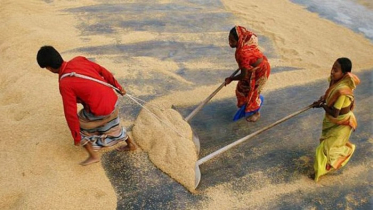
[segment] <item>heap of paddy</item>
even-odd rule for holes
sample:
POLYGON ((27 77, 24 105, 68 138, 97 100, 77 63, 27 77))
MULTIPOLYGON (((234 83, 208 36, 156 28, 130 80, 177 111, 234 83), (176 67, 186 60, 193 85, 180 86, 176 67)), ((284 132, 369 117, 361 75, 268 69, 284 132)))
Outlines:
POLYGON ((170 105, 158 104, 153 100, 151 103, 146 105, 146 108, 141 111, 136 120, 133 129, 133 136, 135 141, 142 149, 148 153, 150 159, 157 167, 184 186, 191 192, 194 192, 195 184, 195 164, 198 157, 196 147, 193 141, 193 134, 190 126, 176 110, 172 109, 170 105))

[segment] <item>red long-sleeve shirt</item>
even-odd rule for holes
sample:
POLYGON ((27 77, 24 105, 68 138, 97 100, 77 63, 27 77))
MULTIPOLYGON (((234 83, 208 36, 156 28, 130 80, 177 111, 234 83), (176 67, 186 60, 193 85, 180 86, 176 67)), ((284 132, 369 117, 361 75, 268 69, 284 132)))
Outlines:
MULTIPOLYGON (((114 110, 116 101, 117 101, 118 97, 113 89, 97 82, 77 77, 66 77, 59 81, 59 87, 63 102, 65 117, 70 130, 76 144, 81 141, 80 128, 77 112, 77 103, 81 103, 83 105, 84 109, 92 113, 97 116, 109 115, 114 110)), ((78 56, 67 62, 64 61, 59 72, 59 79, 63 74, 74 72, 106 82, 121 90, 123 89, 111 73, 103 67, 81 56, 78 56)))

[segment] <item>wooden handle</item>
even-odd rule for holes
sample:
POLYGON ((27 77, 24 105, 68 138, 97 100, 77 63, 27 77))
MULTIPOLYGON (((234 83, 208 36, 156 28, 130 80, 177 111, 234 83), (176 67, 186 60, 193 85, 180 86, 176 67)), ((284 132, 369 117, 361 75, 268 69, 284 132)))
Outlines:
POLYGON ((261 129, 242 138, 218 150, 204 157, 197 161, 197 165, 200 165, 209 160, 224 152, 241 143, 265 131, 289 119, 301 113, 306 111, 311 108, 312 108, 312 105, 310 105, 300 110, 285 117, 261 129))
MULTIPOLYGON (((185 121, 190 121, 204 106, 219 92, 225 85, 225 81, 212 93, 202 102, 185 118, 185 121)), ((240 69, 237 69, 235 72, 234 71, 230 77, 233 77, 240 69)))

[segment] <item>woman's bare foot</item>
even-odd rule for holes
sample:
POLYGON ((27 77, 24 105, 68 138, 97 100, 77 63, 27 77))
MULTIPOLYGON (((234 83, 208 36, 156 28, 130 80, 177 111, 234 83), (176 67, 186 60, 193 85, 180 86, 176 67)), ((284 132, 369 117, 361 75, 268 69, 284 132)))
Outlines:
POLYGON ((246 117, 246 121, 251 122, 255 122, 260 118, 260 114, 261 113, 257 112, 251 116, 247 118, 246 117))
POLYGON ((331 168, 331 165, 329 164, 326 165, 326 169, 328 172, 331 168))
POLYGON ((85 166, 95 163, 100 161, 101 160, 97 157, 93 157, 91 156, 89 157, 84 161, 80 163, 80 165, 85 166))
POLYGON ((251 122, 256 122, 260 117, 260 113, 258 112, 254 114, 251 120, 253 121, 251 122))
POLYGON ((116 150, 119 151, 133 151, 137 149, 137 147, 135 143, 134 143, 130 137, 128 137, 127 140, 125 140, 127 144, 128 145, 118 147, 116 150))

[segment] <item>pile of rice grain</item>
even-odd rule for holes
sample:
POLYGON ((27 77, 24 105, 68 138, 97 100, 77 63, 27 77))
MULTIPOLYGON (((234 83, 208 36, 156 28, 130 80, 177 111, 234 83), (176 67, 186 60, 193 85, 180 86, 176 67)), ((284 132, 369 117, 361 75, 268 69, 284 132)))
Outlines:
POLYGON ((194 192, 195 184, 195 165, 198 157, 197 155, 197 151, 192 138, 193 134, 190 126, 176 110, 169 108, 161 108, 148 104, 147 109, 142 110, 136 120, 133 129, 133 137, 136 142, 144 151, 148 153, 150 160, 160 169, 181 184, 187 188, 190 192, 194 192))

